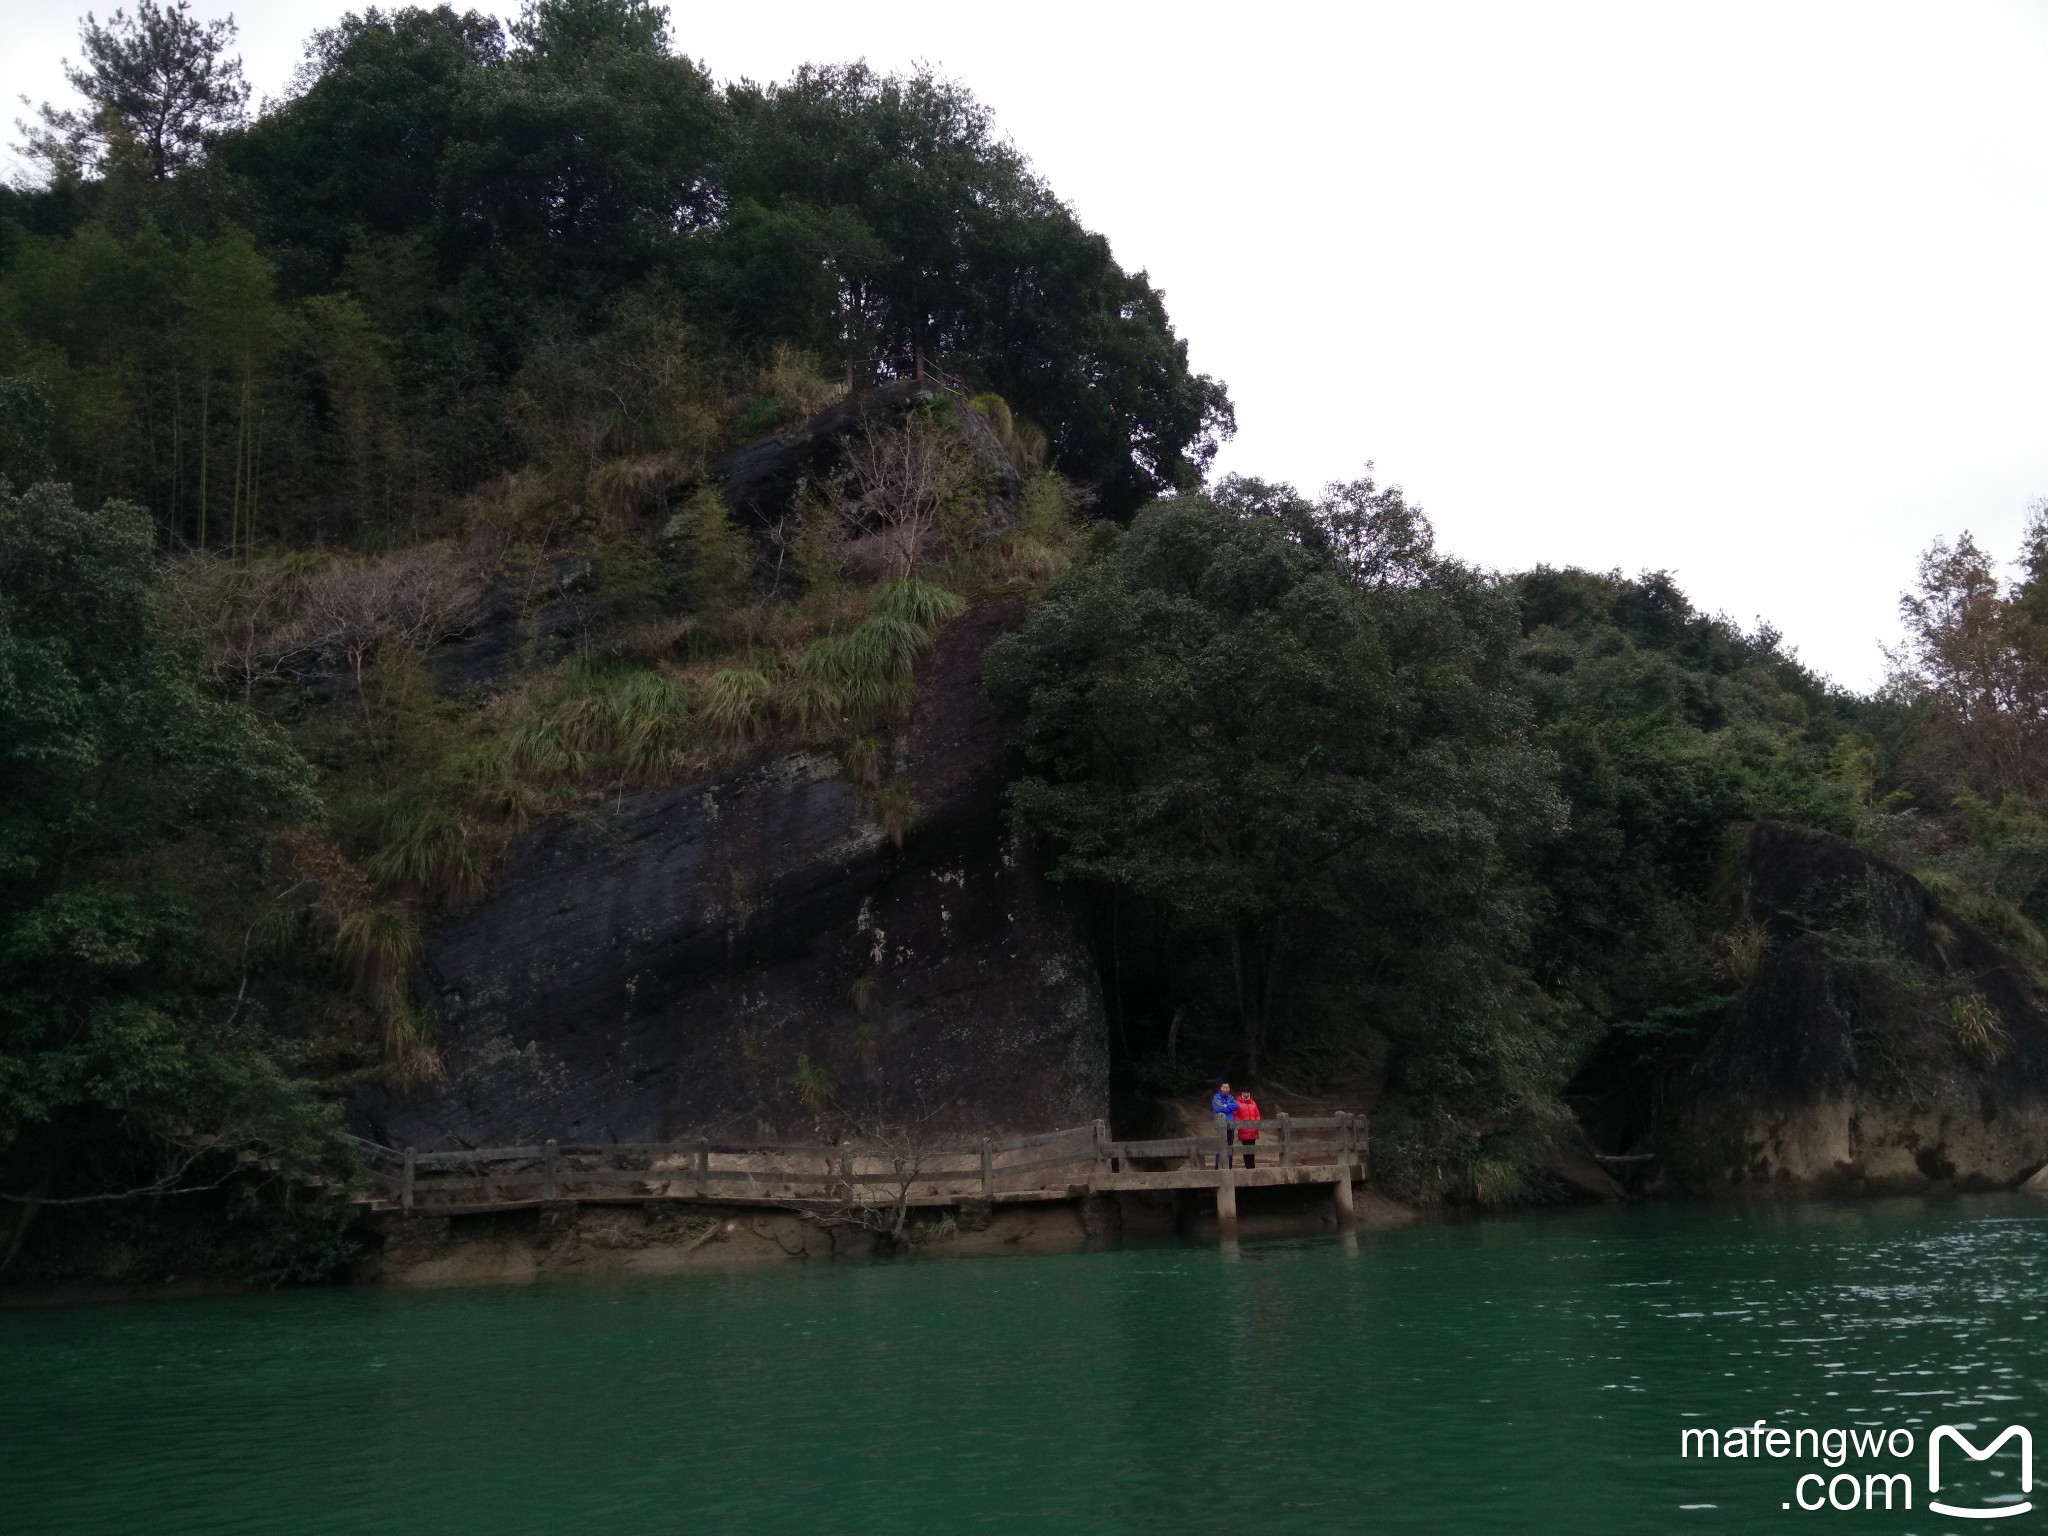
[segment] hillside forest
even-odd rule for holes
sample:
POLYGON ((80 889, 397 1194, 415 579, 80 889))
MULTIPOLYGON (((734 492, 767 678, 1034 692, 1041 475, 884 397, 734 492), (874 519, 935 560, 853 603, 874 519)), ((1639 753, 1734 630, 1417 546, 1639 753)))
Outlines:
MULTIPOLYGON (((1537 1197, 1544 1149, 1578 1137, 1590 1098, 1682 1071, 1753 974, 1767 938, 1730 905, 1729 869, 1740 830, 1765 819, 1849 839, 1900 867, 2030 967, 2048 965, 2048 515, 2009 553, 1958 536, 1927 551, 1885 687, 1855 696, 1810 673, 1773 633, 1701 612, 1661 573, 1483 569, 1441 553, 1421 509, 1371 474, 1314 492, 1209 471, 1234 422, 1225 386, 1193 370, 1158 290, 1080 223, 960 84, 843 64, 721 85, 646 0, 532 0, 516 25, 445 7, 362 11, 315 35, 289 92, 251 112, 228 24, 143 0, 82 31, 72 109, 46 108, 20 130, 38 175, 0 197, 0 1262, 308 1281, 347 1263, 356 1165, 341 1106, 364 1083, 402 1092, 439 1075, 435 1018, 413 982, 424 934, 486 893, 512 839, 548 818, 799 745, 836 756, 893 838, 916 837, 917 810, 888 754, 935 636, 969 607, 1021 598, 1029 617, 990 654, 987 686, 1015 732, 1009 817, 1083 921, 1101 972, 1120 1114, 1197 1090, 1222 1071, 1313 1095, 1374 1083, 1380 1175, 1407 1199, 1492 1203, 1537 1197), (860 422, 840 463, 773 504, 736 504, 713 469, 729 453, 838 412, 860 422), (445 687, 449 646, 508 612, 534 620, 481 687, 445 687)), ((1952 980, 1922 977, 1915 1005, 1977 1052, 1999 1051, 1998 1029, 1952 980)))

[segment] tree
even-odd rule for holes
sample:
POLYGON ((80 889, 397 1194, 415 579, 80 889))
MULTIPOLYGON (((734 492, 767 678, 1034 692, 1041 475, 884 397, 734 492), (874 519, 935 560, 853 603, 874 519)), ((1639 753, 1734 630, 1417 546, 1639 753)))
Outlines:
POLYGON ((475 260, 532 263, 546 285, 588 304, 591 281, 645 275, 676 237, 706 226, 722 208, 722 192, 713 173, 723 138, 724 113, 703 67, 668 52, 667 9, 637 0, 532 0, 513 33, 517 45, 501 68, 476 73, 463 97, 457 140, 444 164, 454 236, 475 260))
POLYGON ((239 59, 225 54, 238 30, 231 17, 202 24, 191 17, 188 0, 165 6, 154 0, 137 0, 134 16, 118 8, 104 25, 89 12, 81 26, 84 65, 65 64, 66 80, 87 99, 85 110, 59 110, 46 104, 39 110, 40 127, 17 123, 27 137, 24 150, 62 176, 95 171, 118 126, 127 129, 141 150, 150 176, 159 182, 197 161, 221 132, 242 122, 249 94, 239 59))
POLYGON ((473 620, 482 600, 481 584, 473 566, 444 545, 426 544, 367 559, 337 559, 323 566, 306 581, 297 612, 272 642, 286 654, 316 651, 332 653, 345 664, 363 710, 369 709, 364 684, 366 668, 383 647, 420 652, 461 632, 473 620))
POLYGON ((1511 584, 1523 631, 1522 653, 1538 737, 1560 765, 1559 783, 1572 808, 1568 823, 1536 849, 1530 875, 1543 894, 1532 970, 1562 1005, 1581 1014, 1591 1031, 1617 1031, 1636 1042, 1624 1055, 1644 1054, 1666 1039, 1690 1042, 1719 1015, 1729 991, 1710 971, 1711 935, 1719 920, 1714 894, 1732 827, 1767 817, 1850 833, 1850 808, 1831 777, 1831 758, 1841 726, 1827 691, 1764 631, 1748 636, 1723 620, 1699 614, 1666 574, 1632 578, 1545 567, 1517 576, 1511 584))
POLYGON ((55 415, 49 393, 39 380, 27 375, 0 375, 0 478, 18 484, 46 478, 51 470, 51 444, 55 415))
POLYGON ((965 89, 926 72, 890 77, 858 65, 804 69, 780 86, 738 85, 729 94, 733 140, 725 187, 736 211, 707 251, 705 283, 731 312, 777 327, 776 335, 886 375, 909 376, 921 358, 978 379, 1046 427, 1062 470, 1096 484, 1105 513, 1126 518, 1153 495, 1195 488, 1235 419, 1223 385, 1193 371, 1156 288, 1117 264, 1105 239, 1085 229, 995 129, 991 116, 965 89))
POLYGON ((947 547, 949 532, 966 532, 975 520, 986 524, 990 492, 990 466, 978 458, 968 440, 941 415, 919 409, 898 423, 879 425, 870 418, 858 438, 850 440, 843 467, 817 491, 818 511, 832 519, 846 542, 847 559, 900 580, 909 577, 947 547))
MULTIPOLYGON (((345 1166, 335 1113, 292 1076, 287 1054, 244 1005, 171 872, 217 858, 231 879, 252 880, 250 833, 268 822, 304 818, 315 809, 305 765, 246 710, 211 694, 197 665, 158 624, 154 609, 150 520, 140 509, 116 501, 88 514, 60 486, 46 483, 18 495, 0 483, 0 1206, 12 1211, 216 1189, 233 1176, 242 1152, 293 1173, 345 1166), (213 852, 153 865, 157 851, 210 838, 213 852)), ((24 1215, 8 1231, 10 1252, 27 1229, 24 1215)))
POLYGON ((312 807, 304 766, 245 710, 211 696, 196 665, 159 626, 154 609, 151 529, 146 513, 117 501, 90 513, 74 505, 67 488, 48 482, 24 492, 0 494, 0 865, 18 899, 53 889, 110 853, 136 854, 193 828, 242 818, 304 816, 312 807))
POLYGON ((1918 707, 1922 719, 1921 748, 1930 768, 1995 801, 2013 797, 2038 811, 2048 802, 2048 508, 2036 509, 2027 527, 2022 558, 2024 577, 2007 589, 1990 558, 1966 532, 1953 544, 1938 540, 1921 559, 1918 587, 1900 600, 1906 643, 1891 656, 1894 690, 1918 707))
POLYGON ((261 230, 272 243, 291 251, 309 286, 323 289, 339 280, 352 247, 375 249, 384 239, 443 235, 450 213, 444 175, 463 102, 482 72, 502 67, 507 41, 497 19, 440 5, 429 9, 365 10, 314 34, 291 97, 221 146, 223 161, 259 191, 261 230))
POLYGON ((1545 761, 1522 740, 1510 613, 1479 581, 1427 552, 1427 524, 1407 515, 1395 547, 1367 552, 1343 509, 1368 489, 1339 490, 1315 507, 1282 488, 1232 480, 1213 496, 1154 503, 1106 556, 1057 582, 1025 631, 990 654, 990 690, 1016 713, 1029 770, 1011 789, 1018 824, 1051 844, 1053 879, 1114 889, 1163 915, 1185 980, 1214 965, 1250 1071, 1273 1051, 1371 1027, 1411 1043, 1415 1072, 1475 1080, 1490 1070, 1451 1028, 1458 1015, 1488 1017, 1503 1007, 1526 918, 1509 876, 1517 850, 1561 820, 1545 761), (1401 559, 1429 578, 1412 586, 1370 585, 1369 572, 1401 559))

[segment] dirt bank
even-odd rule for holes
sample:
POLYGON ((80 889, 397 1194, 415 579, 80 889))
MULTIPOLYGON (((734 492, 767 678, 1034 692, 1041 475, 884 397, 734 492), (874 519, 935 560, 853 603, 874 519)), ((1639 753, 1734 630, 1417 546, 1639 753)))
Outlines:
MULTIPOLYGON (((500 1283, 563 1275, 661 1274, 767 1264, 878 1256, 889 1249, 880 1237, 861 1228, 773 1208, 648 1202, 632 1204, 574 1203, 468 1216, 384 1215, 373 1219, 373 1251, 356 1272, 360 1282, 404 1286, 500 1283)), ((971 1204, 916 1212, 906 1251, 935 1255, 1042 1254, 1081 1252, 1130 1240, 1216 1239, 1216 1220, 1206 1198, 1187 1191, 1181 1196, 1102 1196, 986 1206, 971 1204)), ((1253 1237, 1336 1230, 1334 1212, 1325 1185, 1259 1191, 1260 1199, 1241 1201, 1239 1235, 1253 1237)), ((1361 1188, 1356 1197, 1358 1224, 1363 1229, 1389 1228, 1419 1219, 1416 1212, 1361 1188)))

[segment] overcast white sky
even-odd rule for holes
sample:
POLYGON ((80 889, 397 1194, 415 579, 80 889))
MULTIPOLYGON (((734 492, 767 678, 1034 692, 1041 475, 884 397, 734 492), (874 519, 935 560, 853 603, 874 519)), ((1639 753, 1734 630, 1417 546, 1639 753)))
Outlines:
MULTIPOLYGON (((2048 5, 2009 3, 1413 3, 1226 7, 1043 1, 1021 9, 916 0, 873 6, 782 0, 774 6, 673 7, 678 44, 722 77, 780 78, 806 60, 932 65, 972 86, 1059 193, 1161 287, 1197 366, 1229 382, 1242 428, 1222 467, 1314 487, 1375 462, 1431 514, 1445 546, 1482 564, 1670 568, 1702 607, 1775 623, 1811 664, 1850 686, 1876 681, 1901 590, 1928 541, 1967 528, 2006 554, 2048 481, 2048 5)), ((0 96, 59 100, 83 5, 6 0, 0 96)), ((282 91, 308 33, 351 7, 333 0, 194 0, 199 15, 237 14, 246 69, 259 94, 282 91)))

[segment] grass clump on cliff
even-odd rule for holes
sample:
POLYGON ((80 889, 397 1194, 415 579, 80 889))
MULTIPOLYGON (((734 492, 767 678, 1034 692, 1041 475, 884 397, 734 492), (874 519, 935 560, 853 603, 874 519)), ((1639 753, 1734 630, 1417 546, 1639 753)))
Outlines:
POLYGON ((768 726, 774 686, 766 672, 752 665, 722 668, 711 676, 705 690, 703 717, 707 725, 729 746, 751 745, 768 726))
POLYGON ((366 861, 366 869, 379 884, 435 903, 466 904, 484 893, 493 859, 478 828, 453 805, 412 795, 377 804, 372 812, 374 851, 366 861))
POLYGON ((669 782, 685 764, 692 719, 690 688, 682 681, 654 668, 575 664, 559 673, 548 690, 518 717, 507 740, 510 760, 518 768, 545 781, 565 781, 586 777, 613 784, 654 785, 669 782))
POLYGON ((901 718, 910 705, 916 662, 930 648, 940 627, 965 610, 965 601, 952 592, 912 577, 884 584, 875 594, 873 612, 849 629, 820 636, 801 651, 780 688, 778 703, 783 716, 801 737, 812 738, 833 734, 842 727, 863 733, 901 718))

